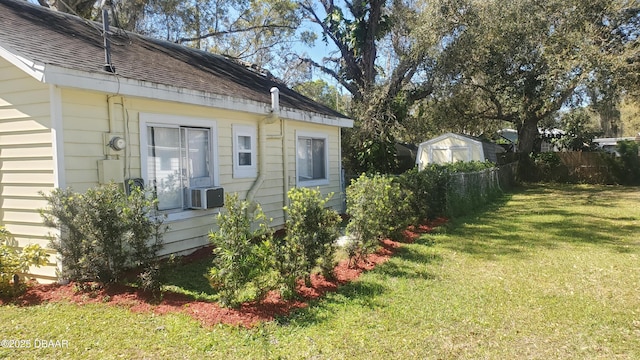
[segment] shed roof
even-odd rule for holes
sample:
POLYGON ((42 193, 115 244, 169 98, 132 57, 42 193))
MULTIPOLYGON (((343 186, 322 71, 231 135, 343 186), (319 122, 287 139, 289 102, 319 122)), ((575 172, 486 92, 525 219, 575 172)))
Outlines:
POLYGON ((436 143, 441 141, 444 139, 452 137, 471 142, 482 147, 484 159, 492 162, 497 164, 497 154, 505 152, 505 149, 499 145, 480 138, 468 135, 456 133, 446 133, 439 136, 428 140, 420 144, 421 147, 436 143))
MULTIPOLYGON (((101 24, 19 0, 0 0, 0 56, 8 53, 32 62, 31 67, 67 69, 103 79, 117 78, 161 85, 173 89, 181 89, 222 98, 240 99, 270 105, 271 101, 270 89, 277 86, 280 91, 280 107, 339 120, 341 124, 349 123, 345 116, 290 89, 275 80, 219 55, 117 29, 112 29, 111 58, 116 70, 116 75, 104 71, 104 51, 101 24)), ((47 77, 45 72, 42 81, 49 83, 54 76, 47 77)))

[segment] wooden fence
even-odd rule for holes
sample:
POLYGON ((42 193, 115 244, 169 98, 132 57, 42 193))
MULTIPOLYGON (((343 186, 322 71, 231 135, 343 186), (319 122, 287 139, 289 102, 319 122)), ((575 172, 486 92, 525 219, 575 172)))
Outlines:
POLYGON ((611 157, 616 156, 612 154, 598 152, 559 152, 557 154, 560 159, 562 165, 566 170, 566 178, 562 180, 568 182, 585 183, 598 184, 607 184, 614 183, 615 179, 613 173, 611 157))

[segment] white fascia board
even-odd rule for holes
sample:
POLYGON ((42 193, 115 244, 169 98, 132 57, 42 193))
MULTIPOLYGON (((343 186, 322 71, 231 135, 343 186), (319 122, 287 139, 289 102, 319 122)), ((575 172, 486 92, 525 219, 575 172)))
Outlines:
MULTIPOLYGON (((121 77, 116 74, 106 74, 90 73, 51 65, 47 65, 44 72, 44 77, 42 81, 60 86, 111 93, 114 94, 163 100, 244 112, 266 116, 270 114, 272 105, 255 101, 165 85, 121 77)), ((279 116, 283 118, 340 127, 353 127, 353 120, 344 118, 325 116, 312 112, 280 107, 279 116)))
POLYGON ((234 110, 243 110, 250 113, 267 114, 270 106, 258 102, 198 91, 143 81, 127 78, 114 74, 106 74, 92 73, 65 68, 47 64, 45 71, 44 82, 61 86, 109 93, 117 95, 121 95, 163 100, 234 110))
POLYGON ((39 81, 43 81, 45 66, 44 64, 28 59, 19 55, 14 51, 9 48, 0 45, 0 56, 32 77, 39 81))
POLYGON ((341 118, 326 116, 319 114, 306 111, 280 107, 280 111, 279 116, 287 119, 326 125, 342 127, 346 127, 350 128, 353 127, 353 120, 345 118, 341 118))

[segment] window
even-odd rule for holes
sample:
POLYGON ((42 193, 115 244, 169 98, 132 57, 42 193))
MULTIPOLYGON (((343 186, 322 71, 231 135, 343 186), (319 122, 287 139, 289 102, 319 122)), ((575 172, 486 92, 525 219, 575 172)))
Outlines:
POLYGON ((233 125, 233 137, 234 159, 233 176, 237 178, 257 177, 256 149, 256 131, 255 127, 237 125, 233 125))
POLYGON ((192 127, 163 124, 148 124, 145 128, 147 149, 146 156, 147 179, 156 192, 159 210, 180 210, 188 208, 186 192, 189 187, 209 187, 213 185, 212 153, 212 129, 205 127, 192 127))
POLYGON ((299 185, 308 186, 313 186, 317 185, 328 184, 328 142, 327 135, 306 133, 299 132, 297 135, 297 177, 299 185))

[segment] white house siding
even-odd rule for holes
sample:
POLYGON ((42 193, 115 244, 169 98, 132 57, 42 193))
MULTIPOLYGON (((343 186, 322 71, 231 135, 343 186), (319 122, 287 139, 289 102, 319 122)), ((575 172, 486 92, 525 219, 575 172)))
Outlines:
POLYGON ((286 130, 287 151, 289 183, 292 187, 297 185, 296 162, 296 132, 300 131, 328 135, 329 167, 328 171, 330 180, 329 184, 317 186, 320 190, 323 196, 333 193, 334 194, 328 205, 338 211, 343 211, 344 194, 342 192, 340 180, 341 176, 340 153, 340 128, 316 124, 311 124, 298 121, 292 121, 287 124, 286 130))
MULTIPOLYGON (((4 225, 14 236, 20 248, 32 243, 38 244, 46 248, 49 242, 48 236, 49 230, 43 226, 38 210, 47 204, 37 192, 51 190, 55 184, 50 109, 50 93, 49 86, 41 83, 27 75, 0 57, 0 225, 4 225)), ((52 263, 50 266, 31 269, 32 274, 45 281, 55 280, 55 268, 52 263)))
POLYGON ((98 184, 97 161, 105 158, 105 152, 102 134, 109 131, 107 95, 85 91, 62 89, 62 114, 64 134, 64 146, 66 186, 78 192, 83 192, 98 184))
MULTIPOLYGON (((260 204, 268 217, 273 219, 272 226, 281 227, 285 220, 283 206, 288 188, 296 186, 296 174, 295 131, 300 130, 327 134, 329 142, 330 170, 331 183, 320 187, 325 195, 331 192, 337 193, 329 204, 337 209, 341 208, 339 156, 339 128, 330 126, 280 119, 260 125, 267 117, 236 111, 231 111, 139 98, 114 96, 108 106, 108 95, 99 93, 68 89, 63 89, 62 94, 65 145, 66 183, 76 191, 83 191, 98 184, 98 161, 106 158, 103 134, 108 132, 126 135, 127 148, 110 158, 122 160, 124 179, 144 177, 141 168, 140 139, 140 118, 152 123, 154 116, 169 116, 186 119, 210 120, 215 123, 217 135, 213 145, 217 147, 217 185, 224 188, 225 193, 238 193, 241 199, 245 198, 260 174, 249 178, 233 178, 233 155, 232 126, 237 125, 255 127, 257 139, 257 161, 266 160, 265 175, 253 200, 260 204), (287 145, 286 155, 288 162, 288 186, 285 190, 283 158, 283 140, 287 145), (265 131, 266 143, 266 157, 260 154, 260 130, 265 131), (282 128, 286 129, 283 139, 282 128)), ((162 254, 189 252, 208 243, 207 234, 216 227, 215 218, 219 209, 207 210, 187 210, 177 214, 172 214, 167 222, 169 230, 164 237, 165 244, 162 254)))
MULTIPOLYGON (((262 117, 246 113, 205 107, 135 98, 129 98, 126 102, 131 123, 130 128, 136 130, 131 132, 130 137, 139 143, 132 153, 133 157, 132 163, 139 163, 140 159, 139 141, 140 137, 138 120, 142 114, 152 119, 155 114, 165 114, 186 119, 200 119, 211 120, 215 125, 217 134, 212 145, 217 148, 217 165, 213 168, 218 170, 216 186, 224 187, 225 194, 232 193, 238 193, 240 198, 244 199, 257 178, 233 178, 233 156, 232 125, 239 125, 252 126, 257 129, 262 117)), ((186 253, 208 244, 207 234, 216 228, 216 219, 219 209, 209 210, 188 210, 181 213, 188 217, 182 220, 168 221, 169 230, 165 235, 162 254, 177 253, 186 253)), ((255 200, 264 206, 268 200, 266 181, 257 193, 255 200)), ((133 177, 142 177, 138 164, 138 171, 132 174, 133 177)), ((280 215, 274 212, 268 212, 266 216, 275 217, 280 215)), ((273 131, 274 125, 266 125, 267 131, 273 131)))
MULTIPOLYGON (((232 130, 234 124, 256 128, 257 161, 266 161, 264 178, 255 194, 254 201, 260 204, 274 227, 281 227, 286 219, 282 207, 286 200, 286 190, 296 186, 296 131, 327 134, 328 142, 330 183, 320 186, 322 194, 335 193, 329 205, 341 210, 343 201, 340 185, 340 166, 339 153, 340 131, 338 127, 281 119, 266 122, 266 116, 184 104, 67 88, 59 89, 60 113, 64 141, 62 145, 64 169, 60 169, 65 186, 81 193, 99 183, 98 162, 107 158, 121 161, 123 179, 144 177, 141 168, 140 117, 153 118, 153 114, 173 116, 188 119, 209 119, 215 123, 217 155, 217 186, 223 187, 226 193, 237 193, 244 200, 260 175, 248 178, 234 178, 232 130), (122 135, 126 138, 127 148, 119 152, 110 152, 104 144, 104 135, 109 133, 122 135), (266 154, 260 154, 260 130, 266 131, 266 154), (285 182, 283 158, 286 158, 287 177, 285 182)), ((8 63, 0 59, 0 197, 0 223, 13 233, 21 246, 32 242, 46 247, 49 241, 48 236, 51 230, 43 226, 37 210, 47 205, 38 192, 52 190, 56 183, 50 100, 52 93, 49 86, 36 81, 8 63)), ((161 255, 172 253, 187 253, 208 243, 207 234, 216 228, 215 217, 220 209, 206 210, 189 210, 170 215, 161 255)), ((55 281, 55 264, 32 271, 41 281, 55 281)))

